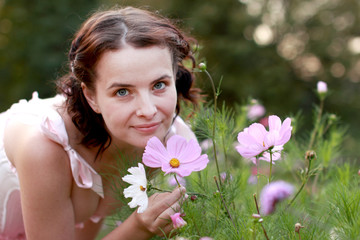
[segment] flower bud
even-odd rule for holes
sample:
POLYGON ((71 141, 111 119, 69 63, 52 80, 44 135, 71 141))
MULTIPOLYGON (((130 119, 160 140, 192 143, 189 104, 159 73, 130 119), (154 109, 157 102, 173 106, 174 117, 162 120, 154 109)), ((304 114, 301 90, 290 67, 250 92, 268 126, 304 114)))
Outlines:
POLYGON ((301 228, 303 228, 305 227, 300 224, 300 223, 296 223, 295 226, 295 232, 299 233, 301 228))
POLYGON ((187 224, 185 220, 181 218, 181 213, 176 213, 170 216, 170 217, 172 221, 174 229, 177 229, 182 227, 186 225, 187 224))
POLYGON ((256 99, 251 99, 250 102, 251 106, 252 105, 258 104, 258 100, 256 99))
POLYGON ((336 114, 330 114, 328 118, 329 122, 329 124, 332 124, 337 121, 338 118, 337 118, 336 114))
POLYGON ((337 118, 336 114, 330 114, 329 116, 329 120, 334 121, 337 119, 337 118))
POLYGON ((321 81, 320 80, 317 84, 317 91, 319 94, 326 93, 327 93, 328 89, 327 88, 327 84, 325 82, 321 81))
POLYGON ((203 62, 198 65, 198 66, 200 70, 205 71, 207 67, 205 63, 204 64, 203 62))
POLYGON ((360 171, 359 169, 358 174, 360 177, 360 171))
POLYGON ((320 80, 317 84, 317 92, 320 99, 320 100, 324 100, 327 94, 327 84, 325 82, 321 81, 320 80))
POLYGON ((259 214, 252 214, 253 219, 254 218, 259 218, 257 219, 261 218, 261 215, 259 214))
POLYGON ((305 159, 310 161, 312 160, 316 160, 317 156, 315 151, 311 150, 308 150, 305 155, 305 159))
POLYGON ((190 199, 192 200, 190 201, 194 201, 198 198, 197 197, 196 195, 191 195, 190 199))

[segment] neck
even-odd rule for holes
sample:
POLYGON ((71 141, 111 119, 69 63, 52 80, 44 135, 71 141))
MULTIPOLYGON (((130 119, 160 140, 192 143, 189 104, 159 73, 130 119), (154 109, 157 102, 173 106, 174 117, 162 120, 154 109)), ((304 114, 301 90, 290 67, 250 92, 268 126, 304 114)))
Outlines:
POLYGON ((117 147, 115 144, 111 144, 109 148, 104 151, 101 157, 100 163, 99 163, 102 167, 103 172, 111 172, 118 176, 124 176, 129 173, 126 171, 131 167, 137 166, 139 162, 142 162, 142 157, 143 149, 134 148, 130 149, 126 148, 127 149, 117 147))

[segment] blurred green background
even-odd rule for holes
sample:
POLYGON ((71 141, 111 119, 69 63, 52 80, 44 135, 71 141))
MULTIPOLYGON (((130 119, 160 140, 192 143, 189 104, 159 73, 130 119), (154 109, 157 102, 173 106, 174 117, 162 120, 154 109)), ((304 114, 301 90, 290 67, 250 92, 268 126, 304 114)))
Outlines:
MULTIPOLYGON (((60 76, 66 68, 67 53, 73 34, 90 13, 100 8, 108 8, 115 5, 145 6, 152 10, 157 10, 165 16, 178 20, 179 25, 198 40, 201 46, 200 59, 206 60, 209 70, 216 81, 223 77, 221 99, 231 105, 245 103, 248 97, 256 98, 266 107, 268 115, 272 113, 282 117, 302 111, 303 122, 302 130, 306 137, 312 118, 313 107, 318 101, 314 91, 317 81, 326 81, 332 94, 326 99, 325 111, 337 114, 341 118, 341 122, 349 127, 349 132, 344 145, 344 159, 357 159, 360 145, 360 92, 360 1, 354 0, 188 0, 119 1, 111 0, 55 0, 51 1, 37 0, 0 0, 0 111, 4 111, 13 103, 22 98, 30 99, 32 91, 38 90, 40 97, 49 97, 54 95, 53 80, 60 76)), ((210 92, 210 86, 205 78, 199 78, 199 84, 206 92, 210 92)))

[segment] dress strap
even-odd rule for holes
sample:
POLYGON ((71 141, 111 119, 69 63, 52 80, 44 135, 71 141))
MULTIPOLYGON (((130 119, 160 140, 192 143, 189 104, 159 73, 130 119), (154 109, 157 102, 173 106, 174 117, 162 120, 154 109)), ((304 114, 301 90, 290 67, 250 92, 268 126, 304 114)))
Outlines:
POLYGON ((60 115, 56 111, 52 111, 44 117, 40 125, 41 129, 45 136, 46 136, 53 141, 63 146, 69 157, 71 165, 72 175, 78 187, 88 189, 90 188, 100 196, 104 198, 102 182, 101 176, 70 146, 64 122, 60 115))

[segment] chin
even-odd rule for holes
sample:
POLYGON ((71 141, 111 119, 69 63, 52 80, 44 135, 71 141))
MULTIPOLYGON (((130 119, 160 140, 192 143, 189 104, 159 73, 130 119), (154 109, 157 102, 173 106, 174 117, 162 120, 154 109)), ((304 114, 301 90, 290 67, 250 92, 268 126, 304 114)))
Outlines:
POLYGON ((133 142, 132 145, 137 148, 140 148, 145 149, 145 148, 147 144, 147 143, 151 137, 152 137, 154 136, 150 136, 148 137, 144 137, 136 139, 137 140, 133 142))
POLYGON ((166 134, 155 134, 153 135, 147 136, 140 139, 136 139, 139 140, 134 144, 138 147, 145 148, 147 144, 147 143, 151 138, 155 136, 156 137, 162 142, 164 142, 164 141, 166 134))

